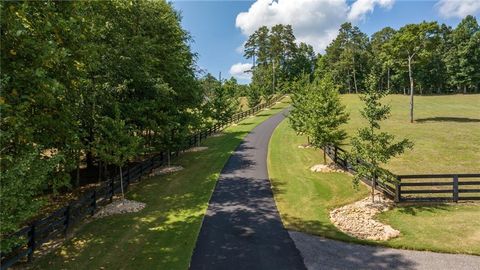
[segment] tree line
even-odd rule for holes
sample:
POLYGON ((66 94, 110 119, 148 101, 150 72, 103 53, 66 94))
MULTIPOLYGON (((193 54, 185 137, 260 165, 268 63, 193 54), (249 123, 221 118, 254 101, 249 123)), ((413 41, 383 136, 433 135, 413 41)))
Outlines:
POLYGON ((234 79, 206 86, 205 79, 198 79, 197 56, 190 49, 190 36, 180 25, 181 16, 166 1, 22 1, 24 2, 1 2, 1 121, 0 154, 1 170, 0 209, 1 235, 14 231, 26 220, 35 215, 44 202, 41 195, 80 185, 80 169, 97 172, 99 179, 104 179, 109 166, 121 167, 137 156, 175 150, 185 143, 188 136, 196 131, 228 118, 237 111, 235 92, 239 87, 234 79))
POLYGON ((397 30, 390 27, 383 28, 370 37, 348 22, 341 25, 338 35, 327 47, 324 54, 314 54, 312 46, 297 42, 290 25, 277 25, 269 28, 265 26, 260 28, 251 35, 245 45, 245 57, 253 61, 251 88, 256 88, 259 92, 268 94, 274 91, 289 91, 291 81, 298 80, 303 74, 307 74, 312 78, 321 78, 327 71, 331 74, 341 93, 359 93, 368 90, 367 79, 373 70, 380 80, 380 87, 387 90, 391 93, 408 94, 412 93, 425 94, 476 93, 480 91, 480 28, 475 17, 467 15, 455 28, 436 22, 424 22, 416 24, 408 24, 397 30))

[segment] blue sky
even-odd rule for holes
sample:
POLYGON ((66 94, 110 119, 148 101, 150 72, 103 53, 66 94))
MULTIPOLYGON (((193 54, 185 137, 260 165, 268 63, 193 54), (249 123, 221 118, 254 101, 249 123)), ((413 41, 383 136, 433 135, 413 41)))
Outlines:
POLYGON ((335 35, 339 24, 347 20, 360 27, 362 31, 370 35, 386 26, 390 26, 397 29, 405 24, 435 20, 455 27, 464 15, 469 14, 479 17, 480 9, 480 0, 405 1, 393 0, 357 0, 351 1, 339 0, 335 2, 325 0, 307 1, 302 5, 303 0, 282 0, 272 5, 269 0, 251 1, 182 1, 178 0, 173 2, 174 7, 181 12, 183 18, 182 25, 192 36, 194 41, 191 45, 194 52, 198 53, 198 67, 218 77, 222 72, 222 78, 228 78, 235 74, 240 83, 248 83, 249 79, 241 71, 247 68, 249 61, 243 58, 240 48, 249 34, 262 24, 271 25, 278 23, 287 23, 293 25, 295 35, 300 39, 312 45, 318 52, 322 52, 324 48, 335 35), (240 19, 236 17, 243 12, 240 19))

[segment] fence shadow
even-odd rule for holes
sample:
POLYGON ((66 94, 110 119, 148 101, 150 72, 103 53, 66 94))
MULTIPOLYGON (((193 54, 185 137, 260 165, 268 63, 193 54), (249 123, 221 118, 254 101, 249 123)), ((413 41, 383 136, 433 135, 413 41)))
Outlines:
POLYGON ((480 122, 480 119, 463 117, 432 117, 428 118, 422 118, 414 120, 418 123, 435 122, 450 122, 469 123, 476 123, 480 122))
POLYGON ((416 216, 418 212, 429 212, 434 213, 439 211, 437 210, 443 210, 448 211, 448 205, 443 203, 439 203, 441 204, 435 204, 415 205, 404 205, 406 206, 398 205, 397 208, 400 213, 401 213, 413 216, 416 216))

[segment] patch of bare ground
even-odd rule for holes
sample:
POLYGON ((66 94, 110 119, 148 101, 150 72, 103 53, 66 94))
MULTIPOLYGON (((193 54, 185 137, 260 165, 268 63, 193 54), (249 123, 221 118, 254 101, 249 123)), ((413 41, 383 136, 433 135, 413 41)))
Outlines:
POLYGON ((374 219, 377 214, 388 210, 393 207, 393 202, 379 193, 375 195, 375 202, 372 201, 370 196, 354 203, 335 209, 330 212, 330 219, 337 228, 343 232, 349 235, 360 239, 380 241, 384 241, 399 236, 400 232, 391 227, 390 225, 384 224, 374 219))

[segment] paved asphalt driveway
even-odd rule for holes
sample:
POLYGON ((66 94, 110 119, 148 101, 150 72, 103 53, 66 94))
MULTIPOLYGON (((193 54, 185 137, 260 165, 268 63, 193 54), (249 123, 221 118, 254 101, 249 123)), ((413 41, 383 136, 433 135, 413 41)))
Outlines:
POLYGON ((289 235, 283 226, 274 201, 266 166, 268 144, 275 127, 283 120, 285 111, 273 116, 255 128, 244 140, 229 159, 220 176, 214 191, 207 210, 191 261, 190 269, 226 269, 230 270, 237 269, 270 269, 274 270, 289 269, 305 269, 302 258, 289 235))

